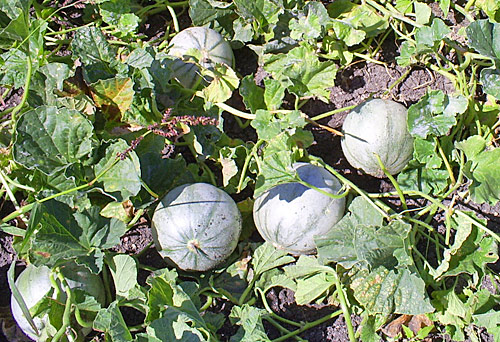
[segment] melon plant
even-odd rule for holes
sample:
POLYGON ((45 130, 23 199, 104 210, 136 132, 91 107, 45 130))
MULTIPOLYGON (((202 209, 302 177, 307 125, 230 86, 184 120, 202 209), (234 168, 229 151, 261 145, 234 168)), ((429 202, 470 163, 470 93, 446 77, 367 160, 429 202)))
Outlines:
MULTIPOLYGON (((60 291, 55 290, 51 277, 58 279, 54 271, 43 265, 37 267, 30 263, 20 274, 16 280, 15 285, 19 291, 28 309, 32 308, 40 302, 44 297, 49 296, 61 303, 64 303, 66 299, 66 294, 64 290, 60 291)), ((103 284, 99 276, 91 273, 88 269, 71 262, 59 267, 61 273, 69 286, 72 290, 80 290, 94 297, 101 305, 105 305, 105 293, 103 284)), ((36 341, 40 340, 37 334, 24 315, 13 294, 11 297, 11 308, 12 314, 19 327, 27 336, 36 341)), ((43 312, 32 318, 35 325, 39 332, 42 332, 49 323, 49 315, 43 312)), ((80 337, 88 334, 91 330, 87 328, 81 328, 78 333, 80 337)), ((56 317, 57 321, 61 317, 56 317)))
MULTIPOLYGON (((345 208, 345 198, 333 198, 317 190, 297 182, 278 184, 261 194, 255 201, 253 211, 254 222, 261 236, 276 247, 293 254, 309 254, 314 253, 316 248, 314 238, 325 234, 342 218, 345 208)), ((325 169, 321 167, 306 163, 295 163, 293 167, 302 181, 332 195, 337 195, 342 187, 338 179, 325 169)))
POLYGON ((361 104, 352 110, 347 116, 343 124, 343 135, 341 142, 343 152, 348 162, 354 167, 362 170, 366 173, 379 178, 385 177, 377 158, 377 154, 390 175, 402 171, 412 157, 413 151, 413 140, 407 128, 407 109, 402 105, 394 101, 381 99, 372 99, 361 104))
POLYGON ((236 249, 242 226, 242 218, 236 203, 228 194, 212 185, 204 183, 194 183, 180 186, 173 189, 162 199, 154 212, 152 219, 152 234, 157 249, 163 257, 177 265, 181 270, 206 271, 216 266, 227 258, 236 249))
POLYGON ((190 27, 180 32, 171 40, 169 54, 178 58, 174 63, 172 67, 175 79, 185 88, 193 88, 198 83, 200 76, 200 71, 197 65, 188 61, 189 57, 189 50, 194 49, 201 53, 200 65, 206 68, 213 68, 217 62, 233 67, 234 63, 234 56, 230 44, 215 30, 205 27, 190 27))

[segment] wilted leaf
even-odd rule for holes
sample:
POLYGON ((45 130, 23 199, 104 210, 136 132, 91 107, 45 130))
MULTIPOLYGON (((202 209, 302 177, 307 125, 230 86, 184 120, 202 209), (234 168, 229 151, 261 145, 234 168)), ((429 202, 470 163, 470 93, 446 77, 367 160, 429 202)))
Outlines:
POLYGON ((92 92, 91 93, 97 107, 99 107, 108 121, 120 121, 121 117, 125 111, 129 109, 133 101, 134 92, 133 85, 133 81, 127 77, 117 77, 112 79, 99 80, 91 85, 92 92))
POLYGON ((242 332, 231 337, 230 342, 253 342, 257 341, 262 342, 269 342, 270 340, 265 331, 262 321, 262 316, 266 314, 266 310, 244 304, 242 307, 234 306, 231 311, 230 318, 233 323, 241 326, 242 332))
POLYGON ((415 315, 432 312, 434 308, 430 303, 425 291, 425 282, 416 274, 411 272, 407 269, 391 270, 381 266, 371 271, 365 268, 355 268, 349 273, 351 281, 350 287, 353 290, 354 296, 363 307, 371 314, 379 313, 386 314, 397 313, 402 314, 415 315))

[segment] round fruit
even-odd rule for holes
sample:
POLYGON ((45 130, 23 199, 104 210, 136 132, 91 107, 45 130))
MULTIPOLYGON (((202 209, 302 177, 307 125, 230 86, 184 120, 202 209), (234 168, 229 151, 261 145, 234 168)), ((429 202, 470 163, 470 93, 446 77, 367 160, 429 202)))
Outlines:
POLYGON ((377 154, 390 174, 395 174, 403 170, 412 157, 413 151, 413 139, 408 131, 407 124, 407 109, 402 105, 391 100, 373 99, 359 105, 348 114, 343 125, 343 136, 341 142, 342 149, 347 160, 353 167, 361 169, 368 174, 376 177, 383 178, 384 174, 376 157, 377 154))
MULTIPOLYGON (((37 267, 30 263, 20 274, 16 280, 15 284, 21 295, 28 309, 32 308, 47 295, 49 295, 52 288, 50 277, 52 271, 46 266, 41 266, 37 267)), ((87 268, 72 263, 68 263, 60 266, 61 272, 71 289, 79 289, 89 294, 95 298, 103 305, 105 304, 105 296, 104 287, 99 276, 91 273, 87 268)), ((29 337, 34 340, 38 340, 38 336, 25 317, 19 305, 12 294, 11 301, 11 308, 12 314, 20 329, 29 337)), ((40 332, 47 324, 49 319, 47 314, 42 316, 32 317, 36 327, 40 332)), ((63 302, 67 299, 64 292, 57 300, 63 302)), ((83 328, 79 331, 84 335, 88 334, 91 330, 83 328)))
MULTIPOLYGON (((303 185, 297 182, 276 185, 262 194, 255 200, 253 214, 256 227, 263 238, 275 246, 293 254, 307 254, 314 253, 316 247, 314 241, 314 236, 323 236, 342 218, 345 208, 345 198, 333 198, 312 188, 303 185)), ((341 187, 340 181, 324 168, 306 163, 295 163, 293 166, 301 180, 330 194, 337 195, 341 187)))
POLYGON ((204 183, 195 183, 180 186, 170 191, 161 201, 154 213, 152 220, 152 232, 156 247, 160 254, 173 262, 181 269, 185 270, 204 271, 214 267, 226 259, 236 248, 241 231, 241 215, 236 204, 228 194, 212 185, 204 183))
POLYGON ((216 63, 222 63, 232 67, 234 63, 234 56, 230 45, 219 33, 212 29, 205 27, 190 27, 178 33, 170 42, 171 46, 168 54, 180 58, 175 61, 173 67, 174 77, 184 88, 193 88, 199 80, 200 72, 197 66, 193 63, 185 61, 190 49, 195 49, 201 52, 201 56, 200 64, 206 68, 213 68, 216 63))

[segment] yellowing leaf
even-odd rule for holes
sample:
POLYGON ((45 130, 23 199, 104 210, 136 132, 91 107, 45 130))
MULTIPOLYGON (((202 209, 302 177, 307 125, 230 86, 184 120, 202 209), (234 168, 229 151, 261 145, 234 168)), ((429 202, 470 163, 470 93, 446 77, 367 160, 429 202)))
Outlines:
POLYGON ((127 77, 114 77, 116 78, 100 80, 91 85, 91 93, 96 106, 99 107, 109 121, 119 121, 123 113, 130 108, 133 100, 134 91, 133 88, 133 81, 127 77))

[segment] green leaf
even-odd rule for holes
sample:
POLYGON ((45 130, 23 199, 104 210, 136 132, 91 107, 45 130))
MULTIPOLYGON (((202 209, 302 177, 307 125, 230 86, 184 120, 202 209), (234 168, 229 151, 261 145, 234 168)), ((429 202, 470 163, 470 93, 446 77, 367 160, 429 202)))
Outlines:
POLYGON ((103 184, 105 191, 114 196, 121 202, 129 198, 129 197, 137 195, 141 188, 141 174, 140 163, 134 151, 130 151, 127 158, 120 160, 114 165, 118 154, 123 152, 128 148, 128 144, 123 140, 120 139, 107 147, 105 157, 100 160, 99 163, 94 166, 95 174, 97 175, 107 170, 99 179, 99 182, 103 184))
POLYGON ((269 243, 265 242, 265 243, 258 247, 255 251, 253 255, 252 263, 254 270, 254 277, 257 277, 267 271, 287 264, 293 262, 295 259, 291 256, 287 255, 287 252, 276 248, 269 243))
POLYGON ((287 276, 293 279, 299 279, 297 278, 307 277, 319 273, 324 273, 333 272, 332 268, 324 265, 319 262, 317 258, 313 256, 301 255, 295 264, 285 267, 284 269, 287 276))
POLYGON ((446 135, 451 128, 456 124, 456 115, 464 113, 467 108, 467 100, 463 96, 453 97, 446 96, 441 90, 434 90, 428 92, 419 102, 409 107, 408 112, 408 126, 410 133, 414 137, 418 137, 425 139, 428 135, 441 136, 446 135))
POLYGON ((485 150, 487 145, 487 142, 482 136, 476 135, 470 137, 463 141, 454 143, 456 147, 464 152, 467 159, 470 160, 474 159, 481 153, 485 150))
POLYGON ((297 280, 297 287, 294 295, 297 305, 303 305, 308 304, 315 300, 319 297, 327 293, 330 288, 335 285, 335 278, 336 276, 329 273, 320 273, 309 277, 297 280))
POLYGON ((27 69, 27 63, 28 61, 26 53, 19 49, 12 49, 0 55, 0 84, 6 86, 10 85, 15 88, 19 88, 23 87, 25 82, 27 69))
POLYGON ((437 147, 436 141, 429 138, 425 140, 420 138, 415 138, 414 143, 414 155, 417 161, 425 165, 426 168, 433 169, 440 168, 442 164, 442 159, 438 155, 436 151, 437 147))
POLYGON ((51 200, 37 206, 39 211, 36 221, 31 224, 38 229, 31 241, 30 255, 34 258, 35 264, 44 264, 53 266, 61 260, 74 259, 84 264, 95 273, 101 272, 102 264, 102 254, 101 249, 108 249, 120 242, 120 238, 127 229, 124 223, 115 219, 107 219, 99 215, 100 207, 95 207, 78 212, 73 212, 69 206, 55 200, 51 200))
POLYGON ((297 290, 297 286, 294 280, 289 277, 281 270, 277 268, 275 268, 265 272, 259 277, 255 283, 255 288, 261 289, 263 293, 267 293, 271 288, 275 287, 279 287, 288 288, 295 292, 297 290))
POLYGON ((93 323, 93 329, 104 332, 111 338, 111 341, 116 342, 132 341, 133 340, 132 336, 122 315, 119 309, 117 301, 115 301, 106 308, 99 310, 98 314, 93 323))
POLYGON ((217 19, 233 13, 233 11, 230 7, 233 5, 222 1, 206 0, 189 0, 189 15, 192 21, 193 25, 198 26, 202 26, 208 23, 214 22, 217 19))
POLYGON ((279 15, 283 13, 283 9, 277 2, 269 0, 257 0, 253 1, 239 0, 235 0, 234 3, 236 6, 236 12, 242 17, 249 22, 253 22, 259 33, 267 32, 268 26, 278 23, 279 15))
POLYGON ((114 282, 116 294, 123 297, 128 297, 129 291, 133 289, 137 284, 137 265, 135 259, 128 255, 120 254, 114 256, 108 264, 110 267, 110 269, 114 282))
POLYGON ((500 22, 500 3, 497 2, 499 1, 493 0, 477 0, 474 5, 484 11, 491 21, 496 23, 500 22))
POLYGON ((439 42, 447 35, 452 31, 440 18, 434 18, 432 22, 431 26, 424 26, 416 30, 415 37, 417 44, 417 49, 421 51, 425 50, 428 47, 433 47, 439 42))
POLYGON ((265 88, 264 93, 264 100, 266 108, 270 110, 275 110, 279 109, 283 101, 285 94, 285 87, 278 81, 271 78, 265 78, 264 81, 265 88))
POLYGON ((470 234, 462 244, 459 251, 451 256, 448 270, 442 274, 442 277, 451 277, 463 273, 482 276, 488 263, 494 263, 499 259, 498 250, 498 246, 495 239, 482 233, 475 225, 470 234))
POLYGON ((147 279, 147 283, 151 286, 147 294, 148 301, 147 302, 149 309, 146 317, 145 322, 151 322, 159 318, 167 306, 173 305, 174 287, 177 275, 176 271, 174 270, 170 272, 167 271, 160 274, 153 275, 147 279))
MULTIPOLYGON (((370 205, 366 200, 361 197, 356 197, 349 207, 349 212, 333 227, 331 232, 323 237, 319 237, 315 239, 318 251, 318 256, 321 263, 325 264, 331 262, 336 262, 349 269, 359 262, 366 261, 375 262, 377 258, 378 248, 386 246, 386 252, 392 256, 392 252, 390 247, 391 241, 399 245, 402 242, 398 242, 403 236, 394 235, 395 232, 388 236, 381 235, 373 237, 377 230, 376 228, 382 226, 383 222, 383 218, 381 214, 370 205)), ((381 257, 387 257, 390 255, 385 254, 381 257)))
POLYGON ((131 2, 128 0, 113 0, 111 1, 106 1, 99 5, 99 11, 101 15, 104 22, 110 25, 116 26, 116 29, 114 30, 114 34, 119 37, 125 37, 129 35, 133 35, 139 24, 140 18, 136 15, 132 13, 131 2))
POLYGON ((106 64, 112 62, 116 57, 115 49, 109 44, 101 30, 93 26, 85 26, 79 28, 76 32, 73 40, 70 46, 74 57, 79 59, 85 65, 90 65, 102 62, 106 64))
POLYGON ((234 70, 229 66, 221 64, 216 64, 215 68, 207 69, 201 68, 202 75, 210 79, 210 84, 197 93, 208 102, 215 103, 220 102, 224 102, 229 99, 232 95, 233 90, 237 89, 239 84, 239 79, 234 70))
POLYGON ((291 50, 285 54, 275 54, 269 55, 267 54, 263 56, 264 67, 265 71, 269 72, 275 80, 277 80, 292 93, 301 98, 318 98, 324 102, 328 102, 330 92, 329 88, 333 87, 337 69, 337 67, 333 61, 320 61, 312 47, 308 46, 300 46, 291 50))
POLYGON ((416 274, 407 269, 390 270, 383 266, 381 266, 371 271, 365 268, 355 268, 349 273, 351 280, 350 286, 357 301, 372 315, 377 313, 388 314, 396 313, 401 314, 415 315, 427 313, 434 311, 434 307, 430 303, 425 291, 425 282, 416 274))
POLYGON ((462 216, 457 216, 452 218, 452 226, 456 231, 453 244, 448 248, 445 249, 443 253, 443 257, 439 266, 435 269, 430 269, 429 274, 438 280, 445 272, 449 270, 450 266, 450 260, 455 256, 461 252, 461 248, 464 243, 470 235, 472 231, 472 226, 471 222, 466 220, 462 216))
POLYGON ((500 156, 500 148, 486 149, 486 142, 481 137, 473 136, 465 141, 457 143, 457 147, 465 152, 469 161, 467 163, 469 170, 467 177, 472 180, 472 184, 470 188, 471 195, 474 201, 478 203, 487 203, 494 205, 500 201, 500 182, 498 181, 500 176, 500 169, 497 167, 500 156))
POLYGON ((259 138, 268 141, 275 139, 277 135, 282 135, 284 130, 288 130, 291 131, 296 128, 301 128, 306 125, 306 121, 301 115, 299 111, 292 111, 286 114, 276 116, 269 111, 263 110, 257 110, 255 119, 251 121, 251 126, 255 128, 259 138))
POLYGON ((429 168, 424 165, 417 163, 411 163, 397 176, 397 181, 402 190, 416 190, 421 191, 427 194, 437 194, 444 190, 448 185, 449 181, 449 174, 446 170, 429 168))
POLYGON ((7 49, 12 46, 12 40, 22 41, 28 37, 30 30, 30 24, 31 20, 29 11, 32 1, 12 0, 9 0, 0 2, 0 47, 7 49))
POLYGON ((480 80, 483 86, 483 90, 488 94, 493 96, 498 99, 500 99, 500 69, 493 69, 489 68, 481 70, 480 76, 480 80))
POLYGON ((494 342, 500 342, 500 312, 494 310, 490 310, 492 311, 486 313, 478 314, 473 315, 474 323, 478 326, 487 328, 488 333, 492 335, 494 339, 494 342))
POLYGON ((486 57, 489 57, 495 60, 500 60, 500 42, 499 38, 500 32, 500 25, 496 23, 491 23, 486 19, 481 20, 477 20, 469 24, 466 30, 467 36, 469 40, 470 46, 486 57))
POLYGON ((430 7, 424 3, 420 2, 414 2, 415 14, 416 18, 416 22, 420 24, 426 24, 429 22, 432 12, 430 7))
POLYGON ((251 23, 247 23, 241 18, 237 18, 233 23, 233 32, 234 30, 233 42, 236 41, 240 41, 238 42, 245 43, 250 42, 253 38, 253 31, 251 23))
POLYGON ((135 48, 127 57, 125 63, 135 68, 140 69, 151 68, 152 64, 155 59, 154 57, 154 53, 147 48, 135 48))
POLYGON ((363 5, 354 6, 352 10, 345 15, 345 20, 351 24, 355 29, 364 31, 367 38, 376 36, 380 34, 386 30, 389 26, 388 20, 387 16, 383 16, 377 12, 374 8, 365 4, 361 4, 363 5))
POLYGON ((164 316, 152 322, 146 327, 147 334, 154 337, 161 341, 182 341, 197 342, 208 341, 204 336, 202 332, 195 327, 191 326, 194 322, 180 312, 171 311, 167 311, 164 316))
POLYGON ((42 106, 24 113, 20 118, 16 128, 16 138, 13 149, 14 160, 29 169, 37 169, 49 175, 53 174, 74 163, 78 163, 89 156, 96 144, 93 131, 93 126, 87 118, 77 111, 64 108, 58 108, 50 106, 42 106))
POLYGON ((295 40, 310 39, 316 39, 320 38, 324 31, 326 26, 331 20, 325 7, 321 2, 307 2, 303 8, 303 13, 299 13, 298 19, 291 19, 289 26, 291 30, 290 37, 295 40))
POLYGON ((232 342, 253 342, 257 341, 262 342, 271 342, 266 333, 262 321, 262 316, 268 314, 266 310, 251 306, 246 304, 240 307, 238 306, 233 306, 230 316, 230 321, 234 324, 240 325, 243 332, 232 336, 230 340, 232 342))
POLYGON ((405 241, 411 228, 410 225, 397 221, 393 221, 390 225, 380 227, 374 226, 368 226, 358 223, 353 226, 350 216, 346 221, 337 223, 331 231, 324 237, 319 238, 315 240, 318 247, 318 252, 322 261, 328 260, 336 262, 346 268, 350 268, 359 263, 367 265, 371 268, 375 268, 381 265, 391 268, 395 266, 397 262, 394 256, 397 250, 405 249, 405 241))
POLYGON ((249 75, 242 78, 241 84, 239 88, 239 92, 243 99, 243 101, 246 107, 251 113, 255 113, 259 109, 265 109, 266 105, 264 102, 264 89, 258 86, 255 82, 254 75, 249 75))

